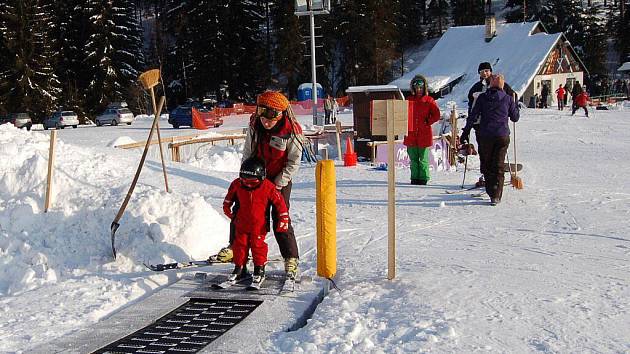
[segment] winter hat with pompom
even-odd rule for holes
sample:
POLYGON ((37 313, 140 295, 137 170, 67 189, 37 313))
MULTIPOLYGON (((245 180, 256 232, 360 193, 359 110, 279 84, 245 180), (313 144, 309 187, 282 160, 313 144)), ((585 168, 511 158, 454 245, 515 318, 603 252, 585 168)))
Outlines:
POLYGON ((257 101, 258 105, 273 109, 279 111, 284 111, 288 108, 289 104, 288 100, 282 93, 275 91, 266 91, 258 96, 257 101))

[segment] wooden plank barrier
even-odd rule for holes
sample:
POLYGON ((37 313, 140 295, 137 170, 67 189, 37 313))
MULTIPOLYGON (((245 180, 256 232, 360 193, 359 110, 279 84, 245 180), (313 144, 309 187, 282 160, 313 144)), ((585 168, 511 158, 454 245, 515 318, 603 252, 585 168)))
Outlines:
POLYGON ((202 138, 198 138, 177 142, 169 143, 169 148, 171 152, 172 161, 177 162, 181 162, 181 158, 180 147, 188 145, 205 143, 209 143, 213 146, 215 142, 224 141, 229 141, 231 145, 234 145, 236 140, 241 139, 245 139, 246 135, 244 134, 238 134, 234 135, 230 135, 213 137, 202 138))

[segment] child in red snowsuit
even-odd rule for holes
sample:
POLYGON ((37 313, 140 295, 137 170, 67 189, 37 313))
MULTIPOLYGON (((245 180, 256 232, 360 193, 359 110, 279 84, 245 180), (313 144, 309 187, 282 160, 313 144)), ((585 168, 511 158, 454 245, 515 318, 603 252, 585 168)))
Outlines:
POLYGON ((583 91, 575 97, 575 103, 573 107, 572 115, 574 115, 576 111, 579 108, 583 108, 587 118, 588 116, 588 112, 587 108, 588 100, 588 94, 584 91, 583 91))
POLYGON ((264 267, 267 262, 268 247, 265 241, 266 234, 270 231, 268 217, 271 206, 279 219, 276 228, 276 232, 286 232, 289 224, 289 214, 284 200, 274 183, 265 178, 266 173, 264 161, 256 157, 252 157, 245 160, 241 166, 240 176, 231 183, 224 201, 223 208, 225 215, 235 223, 235 239, 232 246, 235 268, 232 274, 235 278, 241 275, 246 266, 249 250, 251 250, 254 266, 254 283, 259 276, 261 283, 264 278, 264 267))

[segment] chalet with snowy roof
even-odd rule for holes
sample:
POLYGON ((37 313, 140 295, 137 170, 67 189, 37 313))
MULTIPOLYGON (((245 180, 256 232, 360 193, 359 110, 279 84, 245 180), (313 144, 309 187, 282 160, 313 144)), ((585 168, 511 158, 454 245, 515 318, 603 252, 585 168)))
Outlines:
POLYGON ((466 105, 468 91, 473 84, 479 80, 477 69, 480 62, 491 62, 494 73, 500 73, 504 75, 508 84, 517 92, 522 102, 529 104, 533 94, 539 94, 544 83, 550 87, 551 104, 555 99, 555 91, 560 84, 571 88, 576 81, 583 83, 584 74, 588 72, 563 33, 548 34, 541 22, 508 23, 496 25, 492 16, 486 20, 486 25, 453 27, 448 29, 424 59, 419 66, 389 84, 408 92, 410 80, 417 74, 423 74, 429 82, 429 89, 433 95, 443 98, 441 104, 454 100, 460 108, 466 105))

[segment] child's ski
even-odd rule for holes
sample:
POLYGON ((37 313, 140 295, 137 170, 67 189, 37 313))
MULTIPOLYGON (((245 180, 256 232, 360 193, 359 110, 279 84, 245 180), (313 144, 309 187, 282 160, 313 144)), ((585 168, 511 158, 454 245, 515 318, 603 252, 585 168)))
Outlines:
POLYGON ((468 192, 473 190, 478 189, 484 188, 485 187, 481 186, 473 185, 475 186, 464 188, 465 189, 453 190, 445 190, 445 193, 448 194, 456 194, 468 192))
POLYGON ((158 264, 154 265, 143 263, 148 269, 158 272, 168 270, 177 269, 181 269, 195 267, 201 267, 219 263, 225 263, 211 258, 210 259, 198 261, 181 262, 177 262, 164 264, 158 264))
MULTIPOLYGON (((214 255, 205 260, 197 260, 185 262, 178 262, 163 264, 156 264, 154 265, 143 263, 147 268, 153 271, 162 271, 176 269, 182 269, 196 267, 200 267, 207 266, 215 264, 227 264, 232 262, 222 262, 217 259, 217 255, 214 255)), ((269 259, 268 262, 278 262, 285 260, 281 258, 275 258, 273 259, 269 259)))
POLYGON ((241 283, 248 281, 251 281, 252 278, 250 274, 246 275, 239 279, 238 280, 237 275, 233 274, 230 274, 230 275, 226 281, 219 283, 215 283, 211 284, 211 288, 217 290, 227 289, 228 288, 236 284, 241 283))
POLYGON ((295 278, 289 277, 287 277, 286 276, 285 281, 281 289, 280 294, 285 294, 294 292, 295 288, 295 284, 296 282, 295 278))

